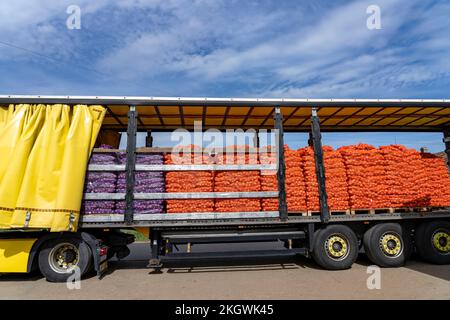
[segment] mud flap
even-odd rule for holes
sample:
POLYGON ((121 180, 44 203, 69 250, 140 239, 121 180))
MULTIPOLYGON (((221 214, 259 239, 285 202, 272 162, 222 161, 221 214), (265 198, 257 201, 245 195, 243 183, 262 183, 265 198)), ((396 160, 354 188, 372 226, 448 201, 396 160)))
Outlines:
POLYGON ((93 255, 94 270, 95 270, 98 278, 101 279, 105 275, 108 270, 108 262, 107 255, 108 247, 103 244, 101 240, 96 238, 92 235, 83 231, 81 234, 83 240, 87 243, 90 248, 93 255))

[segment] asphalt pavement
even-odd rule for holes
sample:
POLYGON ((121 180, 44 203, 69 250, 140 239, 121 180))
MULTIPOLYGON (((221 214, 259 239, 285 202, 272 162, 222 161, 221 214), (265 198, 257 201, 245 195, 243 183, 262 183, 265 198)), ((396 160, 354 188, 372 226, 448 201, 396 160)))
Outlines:
MULTIPOLYGON (((136 243, 130 246, 132 253, 125 261, 111 261, 108 274, 101 280, 91 275, 81 281, 79 289, 69 289, 65 283, 50 283, 37 274, 0 274, 0 299, 244 299, 417 299, 450 299, 450 266, 431 265, 417 260, 411 260, 402 268, 380 269, 379 278, 377 272, 370 268, 371 263, 362 254, 350 270, 327 271, 320 268, 310 259, 297 256, 279 257, 208 259, 185 259, 166 262, 161 273, 156 273, 146 268, 150 253, 148 243, 136 243)), ((276 244, 258 244, 210 245, 202 247, 195 247, 193 251, 228 250, 234 249, 241 250, 275 249, 281 246, 276 244)))

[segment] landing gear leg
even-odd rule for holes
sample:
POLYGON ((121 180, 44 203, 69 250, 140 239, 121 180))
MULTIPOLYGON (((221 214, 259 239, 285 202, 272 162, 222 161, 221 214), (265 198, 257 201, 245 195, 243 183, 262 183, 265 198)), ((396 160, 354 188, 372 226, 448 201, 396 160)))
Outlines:
POLYGON ((160 231, 158 230, 152 229, 150 230, 151 248, 151 257, 149 261, 148 268, 153 268, 154 272, 158 273, 161 271, 162 265, 160 257, 161 242, 160 231))

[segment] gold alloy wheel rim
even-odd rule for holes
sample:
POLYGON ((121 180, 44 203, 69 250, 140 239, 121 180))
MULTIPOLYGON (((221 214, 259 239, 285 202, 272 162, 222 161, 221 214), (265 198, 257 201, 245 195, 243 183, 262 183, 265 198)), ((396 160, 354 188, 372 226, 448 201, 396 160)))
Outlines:
POLYGON ((49 255, 49 262, 50 266, 55 272, 60 273, 66 273, 72 271, 74 267, 78 264, 79 258, 79 252, 77 248, 73 244, 69 243, 63 243, 53 248, 49 255))
POLYGON ((343 260, 348 254, 348 243, 345 237, 341 235, 333 235, 328 238, 326 243, 325 245, 326 251, 329 257, 335 260, 343 260))
POLYGON ((434 246, 438 251, 443 253, 446 254, 450 252, 450 235, 445 231, 438 231, 433 234, 432 241, 434 246))
POLYGON ((390 257, 397 257, 402 254, 403 248, 402 241, 400 236, 398 234, 394 233, 384 233, 380 239, 380 247, 385 255, 389 256, 390 257))

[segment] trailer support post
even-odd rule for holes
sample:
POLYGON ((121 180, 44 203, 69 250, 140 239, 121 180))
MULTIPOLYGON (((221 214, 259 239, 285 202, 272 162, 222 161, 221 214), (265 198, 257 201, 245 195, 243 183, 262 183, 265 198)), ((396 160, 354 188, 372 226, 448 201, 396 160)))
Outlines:
POLYGON ((134 194, 135 176, 136 154, 136 143, 137 121, 137 112, 135 106, 130 106, 128 114, 127 141, 126 171, 126 195, 125 200, 126 204, 125 211, 124 220, 126 224, 132 224, 134 219, 134 213, 133 202, 134 194))
POLYGON ((314 242, 315 225, 313 223, 309 223, 307 226, 308 237, 307 238, 307 246, 308 252, 307 250, 307 255, 308 257, 313 250, 314 242))
POLYGON ((317 109, 314 107, 312 108, 311 127, 311 135, 315 158, 316 174, 318 182, 320 207, 321 215, 321 221, 324 223, 328 222, 330 218, 330 214, 329 210, 327 193, 326 190, 325 167, 324 162, 320 128, 320 121, 317 113, 317 109))
POLYGON ((276 107, 274 116, 276 133, 277 137, 276 141, 277 145, 278 167, 277 173, 278 189, 279 194, 278 199, 278 203, 280 218, 285 221, 288 217, 288 212, 286 196, 285 175, 285 168, 284 145, 284 136, 283 125, 282 120, 283 120, 280 107, 276 107))
POLYGON ((150 268, 154 268, 156 272, 160 270, 162 266, 160 258, 161 241, 161 237, 160 232, 158 229, 152 229, 151 227, 150 232, 150 239, 151 253, 151 257, 149 263, 147 267, 150 268))
POLYGON ((443 140, 445 144, 445 151, 447 158, 447 162, 446 162, 449 169, 450 171, 450 128, 445 128, 443 132, 444 138, 443 140))

